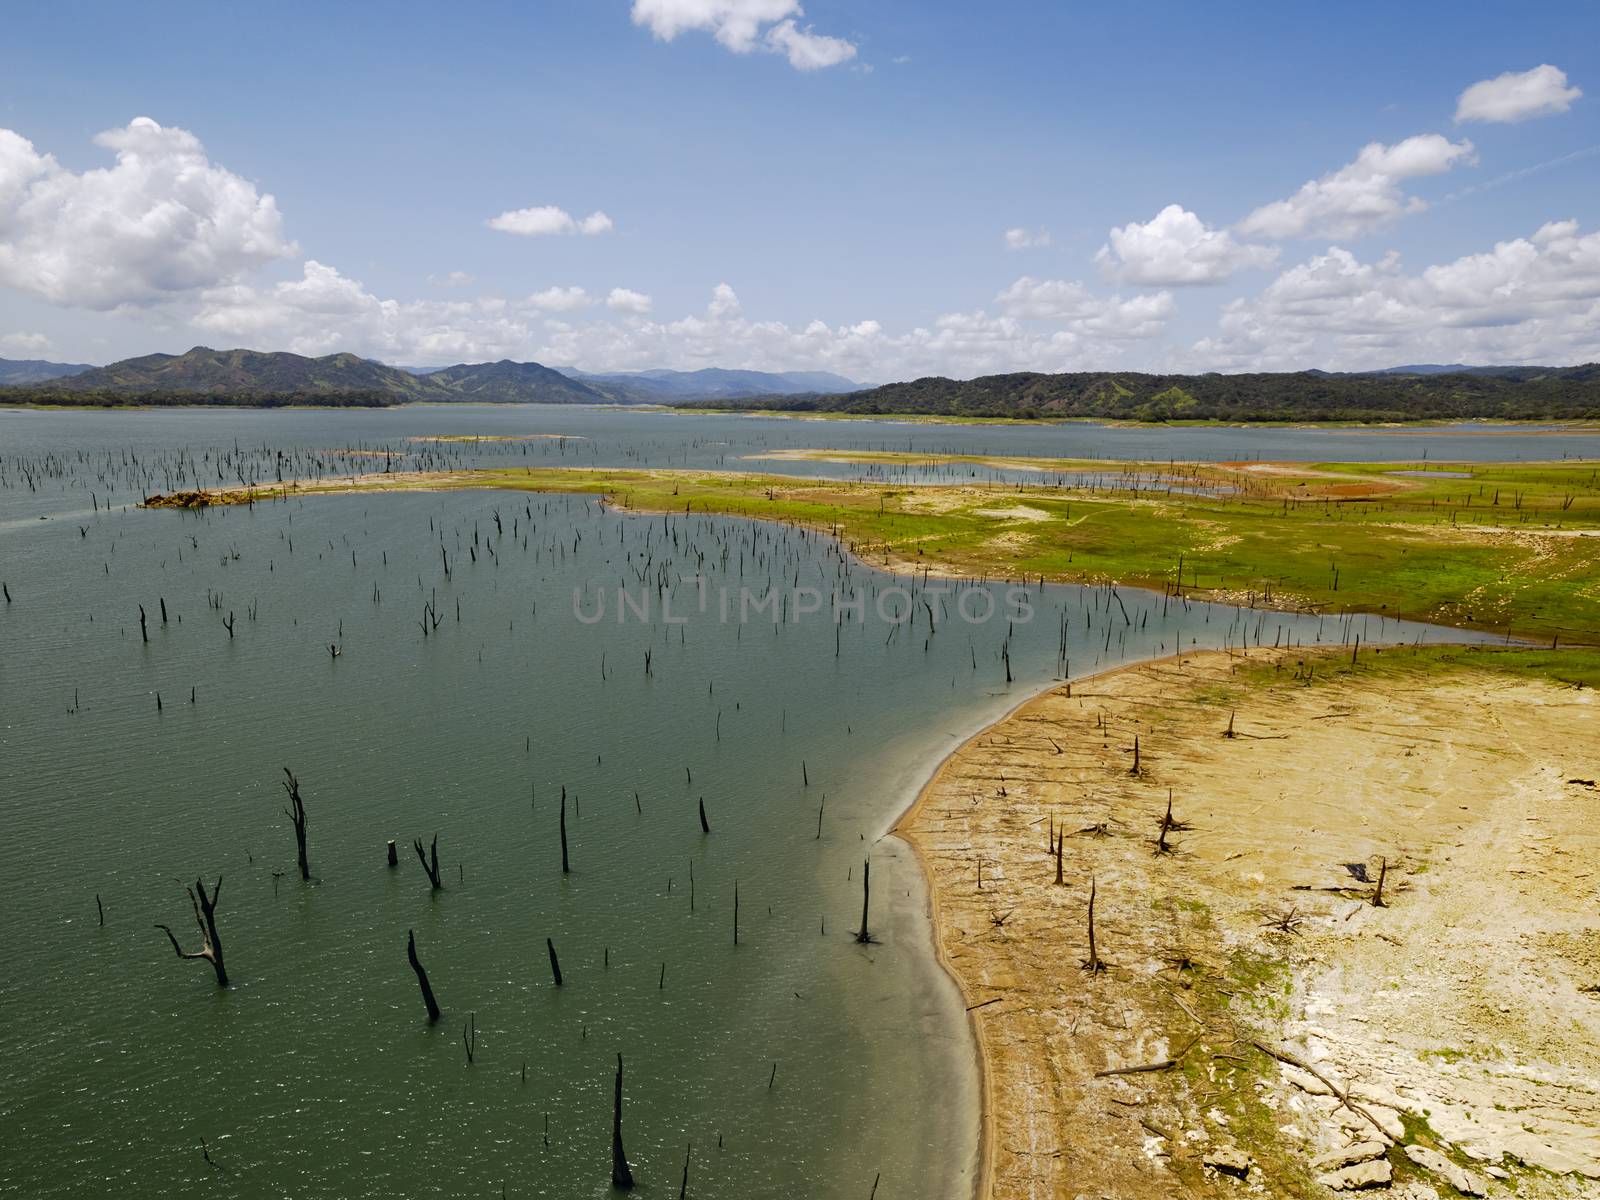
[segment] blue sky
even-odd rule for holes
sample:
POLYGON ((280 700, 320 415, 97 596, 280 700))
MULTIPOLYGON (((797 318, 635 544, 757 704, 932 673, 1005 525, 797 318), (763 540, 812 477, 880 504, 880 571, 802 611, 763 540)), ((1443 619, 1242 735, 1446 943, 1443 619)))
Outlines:
POLYGON ((98 361, 199 343, 321 353, 341 349, 421 365, 504 356, 598 369, 709 365, 836 370, 865 380, 1006 370, 1355 368, 1407 361, 1584 361, 1600 354, 1600 5, 956 4, 892 0, 557 0, 541 3, 229 6, 60 2, 11 12, 0 54, 0 351, 3 356, 98 361))

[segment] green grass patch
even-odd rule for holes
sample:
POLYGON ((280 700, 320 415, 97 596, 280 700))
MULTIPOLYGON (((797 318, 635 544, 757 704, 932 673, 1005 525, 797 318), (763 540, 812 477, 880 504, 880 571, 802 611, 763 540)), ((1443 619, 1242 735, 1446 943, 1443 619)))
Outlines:
MULTIPOLYGON (((422 485, 604 494, 621 507, 651 512, 710 513, 802 525, 834 534, 867 562, 977 576, 1123 584, 1261 606, 1364 612, 1509 633, 1547 642, 1600 642, 1600 535, 1600 471, 1597 463, 1415 464, 1441 478, 1387 477, 1394 464, 1318 464, 1311 474, 1254 474, 1215 466, 1033 460, 1045 470, 1089 470, 1098 478, 1081 486, 891 486, 758 474, 544 468, 460 472, 422 485), (1114 475, 1133 476, 1139 487, 1106 486, 1114 475)), ((929 456, 877 454, 871 460, 927 463, 929 456)))

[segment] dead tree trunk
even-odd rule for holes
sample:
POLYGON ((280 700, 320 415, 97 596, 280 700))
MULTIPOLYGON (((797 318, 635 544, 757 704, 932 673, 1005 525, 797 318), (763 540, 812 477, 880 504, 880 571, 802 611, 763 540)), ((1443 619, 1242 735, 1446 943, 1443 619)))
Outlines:
POLYGON ((162 924, 155 925, 167 934, 175 952, 180 959, 204 959, 212 965, 219 987, 228 988, 229 982, 225 967, 222 948, 215 921, 215 908, 222 880, 220 875, 208 898, 202 879, 197 879, 193 887, 187 888, 195 919, 202 937, 202 948, 192 952, 184 951, 170 928, 162 924))
POLYGON ((408 930, 408 946, 407 950, 409 963, 416 975, 421 993, 427 1010, 430 1023, 438 1021, 441 1014, 429 981, 426 971, 417 956, 413 931, 408 930))
POLYGON ((1169 788, 1169 801, 1165 812, 1160 822, 1158 838, 1155 844, 1155 850, 1158 855, 1169 853, 1172 849, 1167 840, 1168 833, 1181 827, 1182 823, 1175 820, 1172 815, 1172 794, 1169 788))
POLYGON ((387 865, 392 868, 398 865, 397 845, 395 839, 390 839, 387 843, 387 865))
POLYGON ((1097 953, 1094 918, 1097 887, 1095 879, 1091 878, 1091 892, 1088 908, 1088 942, 1089 956, 1082 964, 1083 969, 1089 971, 1092 975, 1106 970, 1105 964, 1099 958, 1097 953))
POLYGON ((431 849, 431 861, 428 853, 426 853, 420 839, 414 839, 414 848, 430 881, 432 890, 440 890, 442 886, 437 851, 437 834, 432 838, 431 849))
POLYGON ((703 834, 708 834, 711 832, 706 813, 703 796, 699 800, 699 819, 703 834))
POLYGON ((858 944, 871 944, 874 940, 870 934, 868 922, 870 895, 870 857, 864 861, 863 886, 863 905, 861 925, 855 939, 858 944))
POLYGON ((290 805, 284 812, 291 820, 295 833, 297 848, 298 866, 303 881, 309 881, 309 872, 306 835, 307 827, 306 811, 298 789, 298 781, 295 775, 285 766, 284 771, 286 778, 282 785, 289 796, 290 805))
POLYGON ((562 871, 564 875, 570 873, 570 864, 568 848, 566 825, 566 790, 563 785, 561 796, 559 827, 562 857, 562 871))
POLYGON ((1387 907, 1383 898, 1383 888, 1386 876, 1387 864, 1385 856, 1380 861, 1380 876, 1371 902, 1373 907, 1387 907))
POLYGON ((622 1133, 623 1061, 619 1053, 614 1085, 613 1125, 612 1136, 612 1184, 616 1189, 631 1190, 635 1185, 623 1146, 622 1133))
POLYGON ((563 981, 556 950, 553 944, 553 940, 547 937, 547 949, 555 986, 560 987, 563 981))

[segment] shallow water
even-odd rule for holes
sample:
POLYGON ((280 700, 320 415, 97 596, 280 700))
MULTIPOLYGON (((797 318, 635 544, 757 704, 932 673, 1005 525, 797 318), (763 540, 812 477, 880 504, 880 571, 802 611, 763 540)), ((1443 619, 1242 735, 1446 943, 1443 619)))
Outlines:
POLYGON ((1029 622, 1002 583, 944 594, 870 571, 823 538, 729 519, 620 516, 587 499, 480 492, 325 497, 195 514, 125 508, 138 468, 191 446, 197 471, 217 446, 345 446, 414 430, 480 432, 491 421, 571 425, 619 465, 725 465, 726 449, 669 438, 712 419, 656 416, 629 454, 637 414, 418 409, 392 413, 7 414, 0 423, 10 473, 0 492, 0 572, 14 598, 0 609, 0 808, 10 868, 0 998, 0 1195, 607 1195, 610 1074, 617 1052, 627 1057, 626 1145, 645 1194, 670 1194, 691 1142, 691 1196, 864 1196, 880 1172, 879 1198, 968 1195, 976 1147, 976 1080, 961 1002, 932 959, 921 879, 904 845, 881 836, 945 752, 1051 679, 1192 645, 1419 638, 1427 631, 1373 618, 1298 618, 1091 588, 1028 588, 1029 622), (177 961, 155 922, 194 942, 183 882, 223 875, 218 921, 235 987, 219 993, 205 964, 177 961), (287 764, 298 774, 309 810, 313 883, 299 882, 279 781, 287 764), (412 928, 446 1015, 429 1029, 404 953, 412 928), (439 834, 445 889, 431 894, 409 842, 439 834), (857 946, 863 859, 871 856, 875 945, 857 946), (789 596, 741 623, 742 589, 789 596), (573 873, 562 876, 557 829, 566 787, 573 873), (796 613, 797 585, 823 596, 821 613, 796 613), (545 938, 554 939, 566 982, 552 986, 545 938), (471 1013, 480 1039, 470 1066, 460 1036, 471 1013), (848 616, 836 626, 827 596, 838 590, 848 616), (400 867, 383 865, 387 839, 399 840, 400 867))

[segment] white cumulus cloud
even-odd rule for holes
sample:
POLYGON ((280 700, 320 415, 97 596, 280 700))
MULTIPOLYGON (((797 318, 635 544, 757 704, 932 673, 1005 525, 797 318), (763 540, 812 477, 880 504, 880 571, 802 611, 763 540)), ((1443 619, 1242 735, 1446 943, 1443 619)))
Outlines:
POLYGON ((1177 204, 1167 205, 1149 223, 1133 223, 1110 230, 1108 243, 1097 253, 1095 260, 1108 276, 1138 286, 1178 286, 1220 283, 1245 268, 1269 266, 1279 256, 1276 248, 1239 242, 1227 231, 1208 228, 1198 216, 1177 204))
POLYGON ((833 66, 854 59, 859 48, 847 39, 816 33, 811 26, 801 28, 795 19, 805 14, 797 0, 633 0, 632 22, 647 28, 660 40, 670 41, 688 30, 706 32, 731 51, 742 54, 758 50, 783 54, 797 70, 815 70, 833 66))
POLYGON ((1171 294, 1165 291, 1135 296, 1125 301, 1120 297, 1100 298, 1079 282, 1022 276, 997 295, 996 300, 1008 317, 1057 322, 1078 333, 1091 333, 1111 338, 1147 338, 1160 332, 1176 308, 1171 294))
POLYGON ((577 286, 565 287, 553 286, 528 297, 527 303, 534 308, 542 311, 553 312, 571 311, 589 306, 594 302, 584 288, 577 286))
POLYGON ((996 296, 995 300, 1007 314, 1017 317, 1045 320, 1074 319, 1094 312, 1098 302, 1088 289, 1078 282, 1052 279, 1040 279, 1025 275, 1015 281, 996 296))
POLYGON ((1544 64, 1524 72, 1506 72, 1494 78, 1475 83, 1463 91, 1459 97, 1455 117, 1456 122, 1477 121, 1503 123, 1519 122, 1533 117, 1563 113, 1583 94, 1579 88, 1569 85, 1565 72, 1549 64, 1544 64))
POLYGON ((643 315, 651 312, 652 302, 650 297, 637 291, 621 287, 613 287, 607 297, 606 302, 607 307, 615 311, 637 315, 643 315))
POLYGON ((235 284, 206 291, 190 324, 205 336, 238 345, 316 355, 345 351, 401 362, 432 363, 499 359, 528 344, 534 330, 530 315, 494 298, 444 302, 383 300, 333 267, 308 259, 299 278, 267 287, 235 284))
POLYGON ((0 336, 0 349, 12 354, 34 357, 47 353, 52 347, 52 340, 46 334, 29 332, 15 332, 0 336))
POLYGON ((1051 244, 1051 234, 1043 229, 1032 230, 1022 227, 1012 227, 1004 231, 1003 238, 1007 248, 1014 250, 1045 247, 1051 244))
POLYGON ((1198 357, 1211 367, 1269 369, 1330 363, 1374 367, 1402 361, 1557 363, 1600 359, 1600 231, 1583 233, 1576 221, 1550 222, 1530 235, 1497 243, 1492 249, 1407 274, 1396 254, 1368 263, 1337 245, 1282 273, 1257 299, 1232 302, 1222 313, 1219 335, 1195 346, 1198 357))
MULTIPOLYGON (((549 322, 533 355, 541 361, 579 364, 595 370, 627 370, 666 365, 688 370, 711 365, 760 370, 825 369, 864 381, 914 378, 936 372, 964 377, 1001 371, 1085 369, 1125 360, 1133 338, 1151 336, 1162 328, 1171 309, 1171 294, 1096 301, 1087 291, 1058 296, 1056 287, 1044 287, 1033 310, 1058 315, 1042 330, 1019 312, 954 311, 940 314, 930 324, 895 333, 871 318, 836 325, 817 319, 798 324, 746 316, 731 286, 719 283, 704 310, 672 320, 549 322)), ((1019 297, 1041 281, 1031 281, 1014 292, 1019 297)))
POLYGON ((599 210, 579 220, 560 207, 546 205, 506 211, 486 221, 489 227, 499 231, 522 236, 545 236, 570 234, 595 235, 606 233, 613 229, 613 222, 605 212, 599 210))
POLYGON ((1293 196, 1258 208, 1237 225, 1244 235, 1277 238, 1309 237, 1358 238, 1379 229, 1403 215, 1424 210, 1428 206, 1421 198, 1406 194, 1400 185, 1407 179, 1443 173, 1457 165, 1477 161, 1471 141, 1452 142, 1438 134, 1416 135, 1390 146, 1375 142, 1364 147, 1353 162, 1319 179, 1307 182, 1293 196))
POLYGON ((741 304, 735 290, 728 284, 724 282, 718 284, 713 290, 712 299, 708 307, 708 314, 714 318, 732 317, 741 311, 741 304))
POLYGON ((115 154, 115 165, 74 173, 10 129, 0 129, 0 283, 38 295, 58 305, 106 310, 125 305, 146 306, 239 278, 249 270, 294 253, 272 195, 260 195, 254 184, 210 161, 198 137, 140 116, 124 127, 100 133, 94 143, 115 154))
POLYGON ((837 37, 818 34, 809 26, 804 29, 799 28, 793 19, 781 21, 766 32, 763 40, 768 47, 785 55, 792 66, 799 70, 816 70, 837 65, 856 57, 857 47, 848 41, 837 37))

